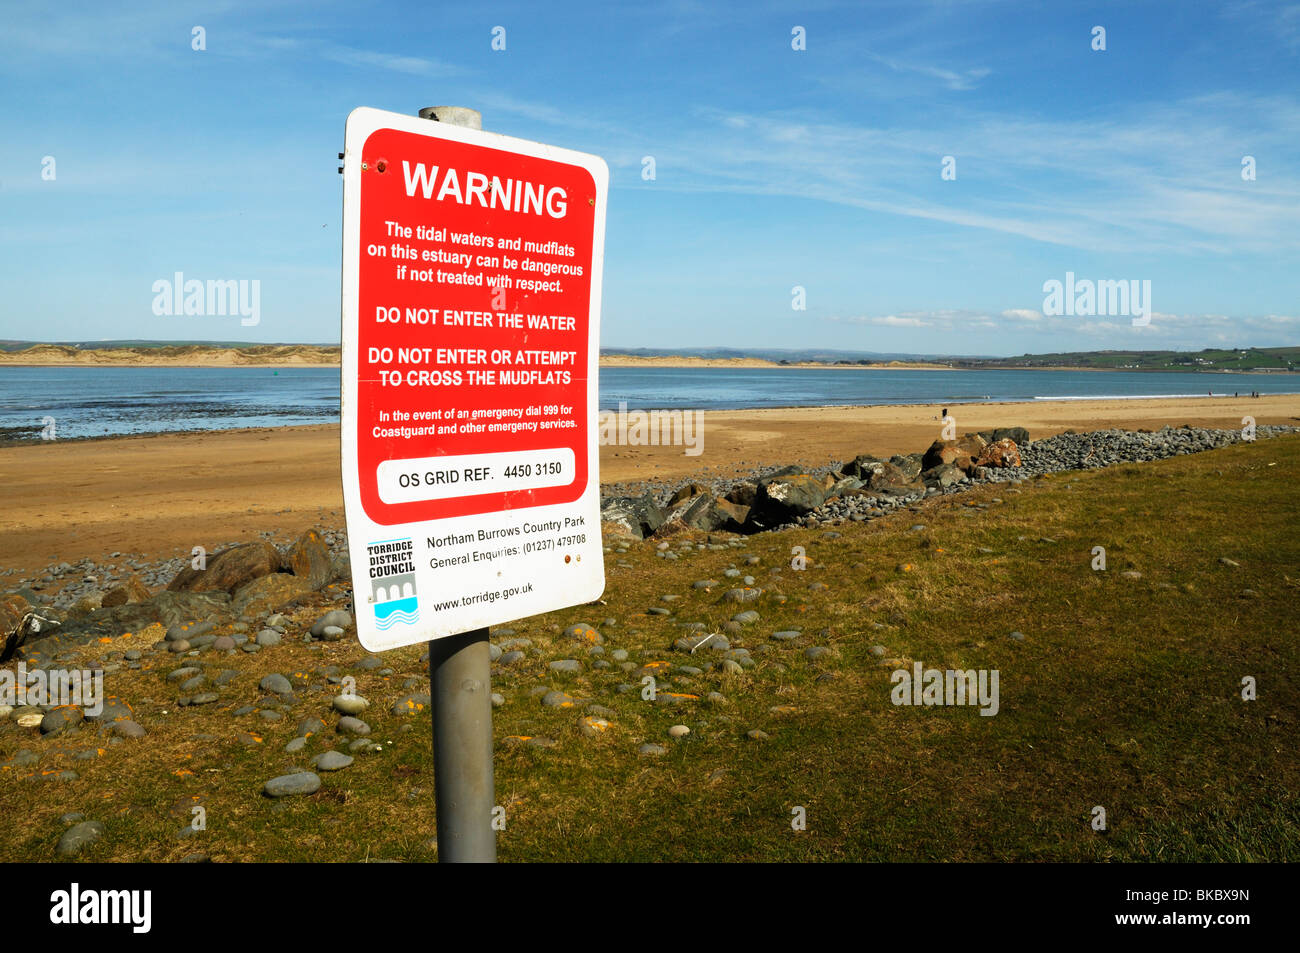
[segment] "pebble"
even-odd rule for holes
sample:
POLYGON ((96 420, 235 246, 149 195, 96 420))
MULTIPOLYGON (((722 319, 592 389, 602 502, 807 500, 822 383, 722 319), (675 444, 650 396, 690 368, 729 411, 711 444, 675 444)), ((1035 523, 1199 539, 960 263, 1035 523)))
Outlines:
POLYGON ((303 736, 299 736, 290 740, 286 745, 284 749, 286 753, 295 753, 302 750, 306 746, 307 738, 303 736))
POLYGON ((354 762, 354 758, 337 751, 329 750, 316 755, 312 760, 313 766, 322 771, 333 771, 340 770, 349 766, 354 762))
POLYGON ((362 696, 354 694, 343 694, 335 697, 332 702, 333 709, 345 715, 359 715, 367 709, 370 703, 362 696))
POLYGON ((146 729, 133 720, 126 719, 114 722, 113 721, 112 726, 114 734, 121 737, 135 739, 142 738, 147 734, 146 729))
POLYGON ((541 702, 543 706, 565 708, 573 707, 576 703, 576 699, 564 692, 556 690, 548 691, 543 695, 541 702))
POLYGON ((1024 634, 1018 631, 1014 631, 1009 634, 1009 638, 1016 641, 1024 641, 1026 637, 1024 634))
POLYGON ((668 730, 669 736, 675 739, 679 739, 684 737, 690 733, 690 728, 685 725, 679 724, 671 726, 668 730))
POLYGON ((264 786, 264 791, 268 796, 277 798, 287 796, 312 794, 320 788, 321 782, 319 776, 312 772, 304 771, 280 776, 267 781, 264 786))
POLYGON ((264 691, 270 692, 279 695, 287 695, 292 694, 293 688, 288 679, 283 675, 276 673, 265 675, 259 682, 259 687, 264 691))
POLYGON ((552 671, 561 672, 578 672, 582 671, 582 665, 580 661, 576 659, 561 659, 550 662, 548 666, 552 671))
POLYGON ((657 757, 667 754, 667 749, 657 744, 645 743, 639 746, 638 752, 639 756, 646 757, 657 757))
POLYGON ((99 840, 105 835, 105 826, 99 821, 82 821, 69 828, 60 837, 55 851, 61 856, 72 856, 99 840))
POLYGON ((337 726, 338 732, 342 734, 352 734, 362 736, 369 735, 371 731, 370 725, 359 719, 351 716, 344 716, 339 719, 337 726))
POLYGON ((811 661, 816 661, 831 654, 831 649, 824 646, 814 646, 806 649, 804 653, 805 657, 811 661))

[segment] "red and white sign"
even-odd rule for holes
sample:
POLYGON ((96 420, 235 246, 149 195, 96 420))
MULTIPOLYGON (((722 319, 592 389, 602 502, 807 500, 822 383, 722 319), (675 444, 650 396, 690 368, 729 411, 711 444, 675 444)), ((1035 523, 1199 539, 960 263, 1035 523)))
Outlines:
POLYGON ((358 635, 367 648, 378 652, 593 600, 604 590, 596 426, 600 298, 608 169, 600 157, 370 108, 358 108, 348 116, 345 139, 342 316, 342 469, 358 635))

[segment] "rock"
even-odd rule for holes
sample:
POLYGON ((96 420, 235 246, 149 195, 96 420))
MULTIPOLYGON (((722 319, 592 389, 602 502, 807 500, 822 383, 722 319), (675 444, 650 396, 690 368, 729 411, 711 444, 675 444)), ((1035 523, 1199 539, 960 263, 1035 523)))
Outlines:
POLYGON ((179 639, 168 644, 167 648, 170 653, 178 654, 190 651, 191 647, 190 643, 184 639, 179 639))
POLYGON ((319 590, 329 582, 334 573, 329 550, 317 530, 311 529, 306 532, 296 541, 286 557, 286 561, 293 575, 305 583, 308 590, 319 590))
POLYGON ((1240 564, 1232 559, 1225 557, 1219 557, 1218 562, 1225 566, 1235 568, 1239 568, 1240 564))
POLYGON ((312 772, 303 771, 276 777, 266 782, 264 786, 264 793, 268 796, 276 798, 299 795, 308 795, 316 792, 321 787, 321 781, 318 775, 312 772))
POLYGON ((132 577, 124 584, 108 589, 104 594, 101 602, 101 606, 110 608, 132 603, 139 603, 148 601, 152 595, 149 589, 139 579, 132 577))
POLYGON ((297 731, 300 736, 305 736, 321 732, 324 728, 324 724, 320 719, 313 717, 304 717, 296 725, 297 731))
POLYGON ((307 742, 307 738, 300 735, 290 740, 286 745, 284 749, 286 753, 296 753, 305 748, 307 742))
POLYGON ((654 534, 665 523, 665 514, 648 492, 639 498, 626 497, 609 499, 602 503, 601 520, 613 524, 625 533, 637 539, 644 539, 654 534))
POLYGON ((610 727, 610 723, 606 718, 590 716, 584 716, 579 721, 579 730, 586 737, 597 737, 607 732, 610 727))
POLYGON ((312 591, 305 580, 289 573, 275 572, 253 580, 239 588, 234 594, 231 604, 232 612, 237 615, 257 616, 282 606, 312 591))
POLYGON ((325 629, 330 627, 345 630, 353 625, 353 618, 347 611, 336 609, 327 613, 314 623, 309 630, 312 637, 330 640, 325 634, 325 629))
POLYGON ((422 692, 416 692, 404 696, 396 701, 391 707, 390 712, 395 715, 412 714, 431 709, 431 694, 422 692))
POLYGON ((103 824, 97 821, 82 821, 67 829, 60 837, 56 849, 56 853, 61 856, 74 856, 89 846, 100 840, 105 835, 105 828, 103 824))
POLYGON ((40 730, 43 735, 59 734, 80 724, 84 719, 84 713, 80 707, 73 705, 67 705, 55 708, 45 713, 40 722, 40 730))
POLYGON ((360 719, 350 716, 345 716, 340 718, 337 724, 337 731, 342 734, 348 734, 360 736, 366 736, 370 734, 371 730, 370 726, 360 719))
POLYGON ((353 757, 334 750, 329 750, 316 755, 311 762, 313 766, 322 771, 336 771, 350 766, 354 761, 353 757))
POLYGON ((551 690, 544 694, 541 701, 542 705, 549 707, 567 708, 574 707, 577 703, 576 699, 564 692, 556 690, 551 690))
POLYGON ((947 463, 922 471, 921 480, 925 486, 945 488, 967 481, 969 478, 967 473, 954 464, 947 463))
POLYGON ((31 607, 26 598, 16 592, 0 596, 0 662, 8 660, 25 640, 25 627, 31 607))
POLYGON ((259 687, 264 691, 273 693, 279 695, 291 695, 293 692, 293 687, 286 677, 277 673, 273 673, 265 676, 259 681, 259 687))
POLYGON ((813 646, 805 649, 804 656, 810 661, 817 661, 832 654, 832 650, 824 646, 813 646))
POLYGON ((1122 571, 1119 575, 1123 578, 1134 580, 1138 580, 1142 578, 1142 574, 1140 571, 1130 570, 1122 571))
POLYGON ((517 663, 525 659, 525 654, 521 651, 517 650, 513 650, 504 653, 500 659, 500 665, 505 666, 509 666, 517 663))
POLYGON ((575 659, 563 659, 550 662, 548 666, 552 671, 569 673, 582 671, 582 665, 580 661, 575 659))
POLYGON ((1023 641, 1027 638, 1024 634, 1018 631, 1012 631, 1008 637, 1013 640, 1018 641, 1023 641))
POLYGON ((727 590, 723 596, 723 601, 727 602, 742 603, 756 601, 762 596, 763 592, 762 588, 750 587, 727 590))
POLYGON ((231 636, 219 636, 212 643, 212 648, 216 651, 233 651, 236 647, 236 642, 231 636))
POLYGON ((216 693, 209 692, 202 693, 192 696, 189 700, 189 705, 200 705, 213 703, 218 701, 219 697, 216 693))
POLYGON ((760 616, 758 612, 754 610, 745 610, 733 616, 731 621, 735 622, 742 626, 750 624, 759 620, 760 616))
POLYGON ((783 521, 803 516, 821 506, 827 498, 827 489, 819 478, 806 474, 794 474, 760 481, 758 496, 753 508, 760 511, 764 516, 783 521))
POLYGON ((771 736, 759 729, 751 729, 746 733, 748 738, 752 740, 766 740, 771 736))
POLYGON ((333 709, 345 715, 359 715, 369 707, 368 699, 356 694, 342 694, 335 697, 332 702, 333 709))
POLYGON ((571 626, 563 632, 565 637, 582 643, 586 645, 602 645, 604 640, 600 632, 588 624, 580 623, 571 626))
POLYGON ((208 559, 205 570, 196 570, 189 566, 182 569, 167 587, 170 592, 203 592, 217 590, 231 593, 255 579, 277 572, 282 568, 282 558, 274 545, 265 540, 241 545, 222 551, 208 559))
POLYGON ((1021 467, 1022 461, 1017 444, 1009 438, 1003 438, 994 441, 982 449, 975 460, 975 465, 997 468, 1021 467))
POLYGON ((1030 442, 1029 432, 1024 427, 1013 427, 1011 428, 999 428, 992 431, 990 443, 995 443, 1005 439, 1010 440, 1016 444, 1018 448, 1027 446, 1030 442))
POLYGON ((491 703, 494 708, 500 707, 505 704, 505 699, 503 695, 493 692, 491 695, 491 703))
POLYGON ((668 730, 669 736, 675 739, 679 739, 684 737, 690 733, 690 727, 679 724, 671 726, 668 730))
POLYGON ((657 757, 667 754, 667 749, 660 745, 648 743, 643 743, 638 749, 638 755, 642 757, 657 757))

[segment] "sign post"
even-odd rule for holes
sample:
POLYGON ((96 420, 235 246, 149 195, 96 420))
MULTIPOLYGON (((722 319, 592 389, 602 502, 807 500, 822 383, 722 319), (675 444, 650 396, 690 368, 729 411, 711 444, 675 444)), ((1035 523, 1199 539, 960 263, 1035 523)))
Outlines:
POLYGON ((604 589, 596 428, 599 315, 608 170, 600 158, 481 131, 478 112, 457 107, 429 107, 417 118, 361 107, 347 117, 344 162, 342 468, 358 637, 373 652, 426 641, 429 645, 439 860, 492 862, 495 850, 488 625, 595 600, 604 589))

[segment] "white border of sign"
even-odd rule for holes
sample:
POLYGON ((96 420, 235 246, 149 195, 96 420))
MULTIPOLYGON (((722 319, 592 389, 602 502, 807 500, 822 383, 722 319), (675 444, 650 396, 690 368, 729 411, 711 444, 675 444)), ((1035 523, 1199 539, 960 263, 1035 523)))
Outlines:
MULTIPOLYGON (((370 651, 381 651, 468 631, 599 599, 605 585, 599 504, 598 387, 599 339, 606 212, 609 172, 601 157, 534 142, 363 106, 350 112, 345 125, 342 281, 341 464, 354 592, 354 614, 360 641, 370 651), (588 171, 596 184, 587 363, 588 485, 581 498, 571 503, 389 526, 371 522, 361 504, 357 467, 358 310, 361 231, 360 213, 361 149, 371 133, 386 128, 580 166, 588 171), (577 515, 584 516, 586 543, 573 549, 580 558, 528 593, 433 614, 432 605, 440 593, 419 591, 422 606, 429 606, 428 617, 422 611, 418 625, 377 632, 367 614, 368 584, 365 544, 390 537, 411 536, 418 545, 427 534, 473 533, 505 517, 525 515, 531 524, 577 515)), ((483 583, 508 585, 502 570, 483 583)), ((441 593, 447 600, 458 597, 456 592, 441 593)))

